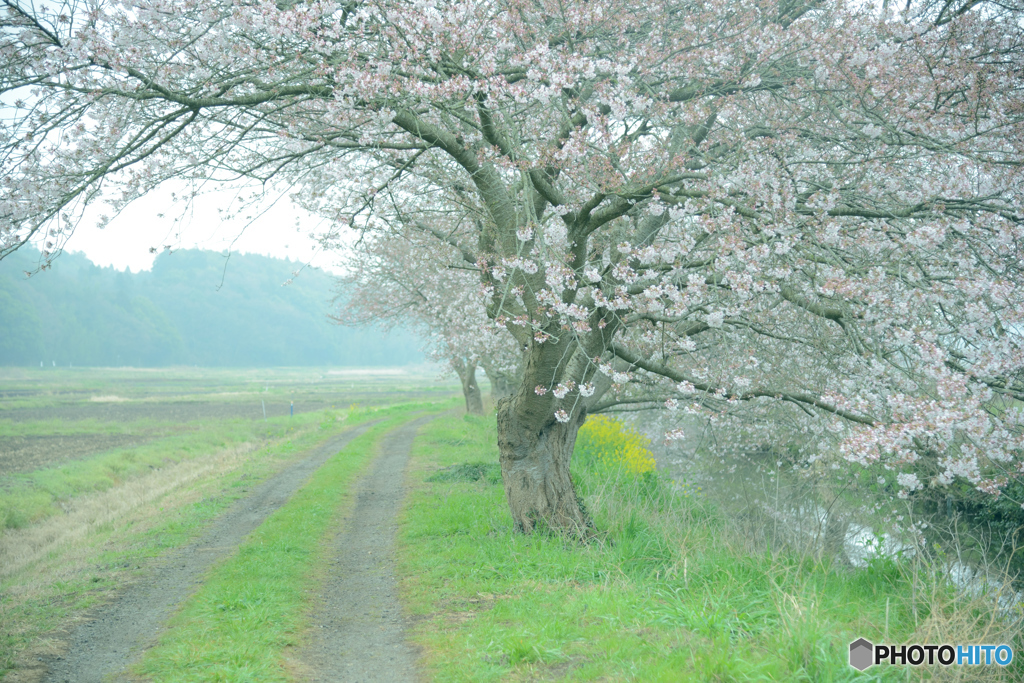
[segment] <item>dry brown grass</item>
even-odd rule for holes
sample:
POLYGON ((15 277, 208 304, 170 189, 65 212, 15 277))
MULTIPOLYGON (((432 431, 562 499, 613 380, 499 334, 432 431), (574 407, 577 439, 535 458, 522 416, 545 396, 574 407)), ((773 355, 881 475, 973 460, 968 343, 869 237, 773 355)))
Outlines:
MULTIPOLYGON (((993 608, 996 597, 991 594, 971 597, 960 593, 950 597, 950 592, 936 583, 925 598, 930 609, 930 614, 922 620, 912 637, 906 639, 908 643, 960 644, 979 643, 1014 643, 1020 631, 1020 622, 1013 619, 993 608)), ((954 682, 977 681, 1007 681, 1007 672, 998 666, 955 666, 945 667, 937 666, 921 667, 928 670, 929 680, 954 682)), ((1008 584, 1005 589, 1012 590, 1012 586, 1008 584)))
POLYGON ((51 582, 58 577, 48 576, 53 569, 48 558, 57 560, 57 569, 63 573, 95 554, 94 539, 100 529, 129 523, 142 526, 195 499, 198 494, 194 484, 215 479, 239 467, 258 446, 249 442, 211 454, 207 457, 192 459, 159 469, 104 491, 77 497, 63 504, 64 514, 23 529, 7 530, 0 536, 0 580, 6 580, 22 573, 30 573, 32 583, 51 582))

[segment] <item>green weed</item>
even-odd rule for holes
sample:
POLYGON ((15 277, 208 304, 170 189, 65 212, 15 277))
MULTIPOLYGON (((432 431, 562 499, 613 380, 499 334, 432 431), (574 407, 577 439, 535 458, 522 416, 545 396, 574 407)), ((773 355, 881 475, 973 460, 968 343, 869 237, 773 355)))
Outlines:
POLYGON ((499 464, 478 462, 476 463, 463 463, 444 468, 429 476, 426 481, 431 482, 467 482, 484 481, 490 484, 497 484, 501 482, 501 470, 499 464))

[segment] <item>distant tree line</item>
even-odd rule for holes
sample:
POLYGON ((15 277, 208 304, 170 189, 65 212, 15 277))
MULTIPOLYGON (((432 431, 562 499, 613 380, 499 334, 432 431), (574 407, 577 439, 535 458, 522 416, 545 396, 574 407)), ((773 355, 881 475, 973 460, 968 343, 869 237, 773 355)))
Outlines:
POLYGON ((202 366, 401 365, 424 360, 417 341, 398 331, 385 336, 377 330, 344 328, 332 323, 327 316, 336 305, 335 279, 322 271, 308 267, 293 279, 297 263, 263 256, 235 254, 226 262, 222 254, 193 249, 158 255, 151 271, 134 273, 96 266, 81 254, 65 254, 48 270, 26 276, 40 266, 39 254, 25 249, 0 262, 0 365, 131 366, 198 365, 202 366))

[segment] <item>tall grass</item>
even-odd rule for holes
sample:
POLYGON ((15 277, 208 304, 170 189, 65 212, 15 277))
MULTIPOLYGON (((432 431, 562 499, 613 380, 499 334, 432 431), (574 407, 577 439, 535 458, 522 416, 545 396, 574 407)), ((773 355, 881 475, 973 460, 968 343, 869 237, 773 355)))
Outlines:
POLYGON ((921 568, 881 559, 860 570, 831 564, 827 559, 756 544, 707 497, 693 490, 681 491, 654 472, 636 473, 630 466, 597 466, 585 440, 574 464, 574 478, 601 534, 588 545, 579 546, 554 536, 514 534, 501 487, 484 476, 472 481, 436 476, 438 471, 455 472, 460 464, 497 462, 493 419, 452 418, 426 426, 414 450, 417 483, 403 514, 399 537, 402 586, 411 611, 418 617, 414 637, 424 649, 430 674, 437 681, 603 680, 672 681, 896 681, 970 676, 961 680, 1021 680, 1022 667, 951 670, 878 666, 862 675, 847 665, 848 644, 860 636, 877 643, 1020 642, 1016 626, 998 617, 990 604, 957 596, 945 581, 921 568))

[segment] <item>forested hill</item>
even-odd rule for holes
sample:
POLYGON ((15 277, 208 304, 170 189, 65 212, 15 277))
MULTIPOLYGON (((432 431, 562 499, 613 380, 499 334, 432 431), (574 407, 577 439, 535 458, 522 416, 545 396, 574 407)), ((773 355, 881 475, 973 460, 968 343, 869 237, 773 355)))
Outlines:
POLYGON ((198 365, 202 366, 399 365, 423 361, 417 340, 404 333, 385 336, 378 330, 339 327, 328 319, 335 290, 335 278, 319 270, 306 268, 288 286, 282 286, 299 266, 294 262, 255 255, 232 255, 226 266, 222 254, 190 249, 159 255, 151 271, 134 274, 96 266, 80 254, 66 253, 55 260, 52 269, 26 277, 25 272, 36 270, 40 254, 25 248, 0 261, 0 365, 26 365, 125 366, 198 365))

